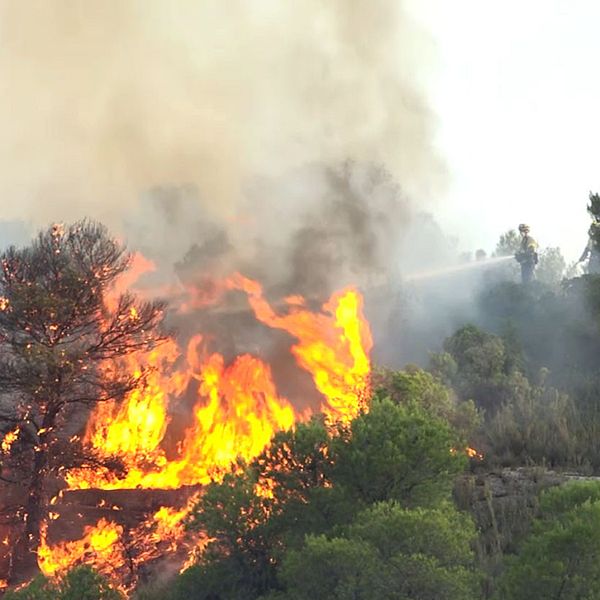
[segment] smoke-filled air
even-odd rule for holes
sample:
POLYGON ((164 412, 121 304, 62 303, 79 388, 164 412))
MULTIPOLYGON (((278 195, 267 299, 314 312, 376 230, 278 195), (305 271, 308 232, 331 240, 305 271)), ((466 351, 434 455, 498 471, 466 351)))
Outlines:
POLYGON ((83 4, 55 2, 4 2, 1 7, 2 129, 3 133, 1 191, 12 200, 2 209, 6 218, 28 218, 37 225, 52 220, 91 216, 119 229, 128 214, 141 223, 149 217, 143 194, 164 186, 190 186, 206 215, 226 224, 241 223, 270 240, 273 224, 258 222, 267 205, 276 204, 286 222, 278 224, 287 234, 300 209, 311 210, 314 182, 297 180, 285 199, 272 188, 302 167, 333 168, 349 159, 361 163, 384 163, 408 193, 423 201, 442 188, 445 177, 442 160, 431 150, 433 118, 422 93, 433 51, 432 41, 406 15, 401 3, 379 2, 283 3, 263 1, 254 3, 180 2, 173 6, 160 2, 92 2, 83 4))
MULTIPOLYGON (((459 183, 458 151, 445 136, 452 128, 438 82, 469 66, 456 61, 434 10, 436 1, 390 0, 275 1, 0 0, 0 596, 7 600, 478 600, 600 597, 598 555, 600 534, 600 456, 597 450, 600 337, 600 197, 593 189, 569 210, 584 222, 579 261, 566 260, 553 238, 517 213, 481 248, 472 247, 474 220, 466 214, 459 230, 448 225, 459 183)), ((482 199, 481 214, 498 209, 482 199)))

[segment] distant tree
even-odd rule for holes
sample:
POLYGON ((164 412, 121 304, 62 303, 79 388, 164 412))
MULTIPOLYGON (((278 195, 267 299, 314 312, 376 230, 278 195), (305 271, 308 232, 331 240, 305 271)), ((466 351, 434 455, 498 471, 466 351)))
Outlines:
POLYGON ((502 337, 492 334, 473 325, 465 325, 444 341, 444 353, 432 356, 432 369, 451 384, 461 398, 469 398, 474 400, 477 406, 493 412, 499 408, 503 402, 510 398, 515 388, 526 384, 515 368, 519 363, 518 348, 514 344, 508 345, 502 337))
POLYGON ((451 389, 445 386, 440 380, 430 373, 417 367, 411 365, 400 371, 388 370, 381 370, 373 377, 375 385, 375 396, 381 399, 388 397, 397 404, 410 405, 417 405, 429 411, 438 416, 446 416, 454 410, 456 400, 451 389))
POLYGON ((573 465, 581 449, 580 440, 581 422, 572 398, 548 384, 549 370, 542 368, 528 376, 524 371, 520 338, 515 328, 508 328, 502 338, 474 326, 470 325, 461 328, 443 344, 447 352, 432 356, 432 368, 436 372, 447 372, 446 378, 462 397, 471 398, 485 411, 485 423, 474 437, 484 452, 489 463, 507 466, 528 464, 573 465))
MULTIPOLYGON (((158 328, 165 307, 159 302, 141 302, 128 293, 119 294, 113 289, 118 278, 131 265, 131 257, 120 243, 110 238, 104 226, 88 221, 81 221, 67 227, 54 226, 40 233, 30 246, 23 248, 10 247, 0 255, 0 390, 3 400, 0 410, 0 426, 5 434, 4 452, 0 468, 0 476, 4 482, 12 482, 25 487, 27 498, 22 513, 24 517, 24 534, 17 548, 17 561, 33 562, 40 538, 39 530, 46 506, 46 482, 65 468, 94 464, 97 458, 75 439, 67 439, 74 433, 71 425, 79 411, 103 401, 119 400, 141 383, 141 377, 118 370, 118 360, 131 353, 151 348, 164 339, 158 328), (115 295, 113 302, 108 303, 111 290, 115 295)), ((27 571, 21 565, 20 574, 27 571)))
POLYGON ((463 401, 459 400, 453 390, 442 382, 441 371, 448 375, 455 372, 456 365, 448 353, 443 355, 453 362, 442 366, 440 361, 444 361, 441 353, 433 357, 433 362, 439 359, 437 366, 439 370, 434 374, 410 365, 403 370, 398 371, 388 370, 379 370, 373 377, 375 398, 390 398, 393 402, 407 406, 418 406, 434 416, 446 420, 461 434, 466 438, 476 429, 480 421, 480 416, 471 400, 463 401))
POLYGON ((494 265, 487 270, 483 276, 484 281, 492 282, 520 280, 520 268, 514 256, 520 249, 521 240, 520 236, 516 231, 511 229, 501 235, 492 254, 493 257, 511 257, 513 260, 507 260, 494 265))
POLYGON ((479 299, 480 317, 487 328, 493 331, 503 331, 508 324, 515 330, 529 369, 534 373, 544 366, 552 372, 553 383, 559 382, 578 388, 588 380, 596 377, 598 372, 598 357, 600 350, 600 282, 598 277, 585 275, 571 280, 564 280, 559 288, 551 289, 541 284, 528 287, 506 282, 483 289, 479 299), (578 374, 578 383, 573 377, 578 374))
MULTIPOLYGON (((495 424, 484 431, 494 438, 493 444, 502 454, 501 463, 517 464, 514 451, 521 447, 516 456, 542 457, 540 450, 545 447, 544 463, 564 464, 567 457, 571 468, 584 466, 596 470, 600 467, 600 448, 597 443, 597 432, 600 425, 598 402, 600 387, 598 360, 600 353, 600 280, 597 276, 586 275, 563 280, 560 286, 547 286, 540 283, 529 288, 509 281, 483 288, 478 301, 480 322, 489 330, 483 337, 464 338, 464 345, 450 349, 456 356, 435 357, 435 372, 456 390, 460 397, 472 397, 478 405, 497 409, 507 403, 495 424), (482 341, 493 335, 489 331, 501 332, 504 349, 499 377, 477 379, 475 363, 458 359, 465 354, 464 348, 472 347, 470 354, 490 357, 482 341)), ((488 409, 486 416, 489 425, 494 412, 488 409)))
POLYGON ((72 570, 59 580, 53 582, 40 576, 24 588, 17 591, 9 591, 4 595, 4 600, 124 600, 124 596, 110 585, 108 581, 88 567, 83 566, 72 570))
POLYGON ((512 256, 519 250, 521 242, 519 234, 513 228, 501 235, 495 249, 494 256, 512 256))
POLYGON ((550 285, 556 285, 562 280, 566 269, 566 263, 559 247, 549 247, 542 250, 539 256, 539 263, 536 269, 536 278, 541 282, 550 285))
POLYGON ((508 568, 500 580, 496 597, 500 600, 528 600, 532 598, 558 598, 562 600, 591 599, 600 597, 600 501, 590 499, 582 503, 575 505, 557 518, 549 519, 541 519, 534 523, 533 532, 523 544, 517 556, 508 561, 508 568))
POLYGON ((452 356, 458 367, 458 372, 466 378, 472 378, 475 382, 479 379, 495 380, 507 372, 507 358, 503 340, 498 336, 487 332, 472 325, 466 325, 444 341, 444 350, 452 356))

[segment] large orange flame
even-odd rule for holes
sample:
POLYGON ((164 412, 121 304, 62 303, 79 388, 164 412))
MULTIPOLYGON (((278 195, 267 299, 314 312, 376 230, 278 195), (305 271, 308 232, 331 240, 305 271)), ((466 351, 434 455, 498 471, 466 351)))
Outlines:
POLYGON ((79 540, 64 542, 51 546, 47 544, 47 524, 42 524, 41 543, 38 549, 38 564, 43 574, 47 576, 52 576, 64 572, 80 561, 92 565, 101 572, 111 572, 124 565, 125 559, 122 546, 118 543, 123 532, 123 527, 102 518, 95 526, 89 526, 85 528, 83 537, 79 540))
POLYGON ((290 311, 284 315, 278 315, 264 298, 261 284, 237 274, 230 281, 230 286, 246 292, 257 319, 271 327, 287 331, 298 341, 290 348, 299 365, 311 374, 317 388, 323 395, 322 411, 332 420, 346 422, 355 417, 364 406, 370 371, 369 353, 372 347, 372 340, 368 324, 362 315, 361 297, 355 289, 351 288, 335 293, 323 307, 322 313, 314 313, 305 308, 303 299, 298 296, 286 298, 290 311))
POLYGON ((187 383, 187 379, 184 374, 173 372, 172 368, 179 355, 179 351, 174 341, 170 342, 147 354, 130 359, 129 365, 133 375, 137 377, 142 377, 142 370, 136 361, 142 359, 147 372, 144 386, 131 392, 126 401, 119 405, 113 402, 102 403, 98 405, 88 426, 85 440, 106 455, 132 456, 143 457, 146 461, 155 458, 169 422, 167 412, 169 394, 181 393, 187 383))
MULTIPOLYGON (((116 455, 123 459, 128 471, 124 479, 103 470, 72 470, 65 476, 71 489, 95 487, 105 489, 145 487, 171 489, 186 485, 204 484, 224 473, 238 457, 248 460, 259 454, 277 431, 289 429, 299 417, 287 400, 278 394, 268 365, 258 358, 247 354, 239 356, 227 366, 222 355, 202 353, 202 336, 195 336, 190 342, 184 358, 173 343, 140 358, 149 369, 146 386, 131 393, 122 406, 100 405, 90 419, 84 441, 91 444, 100 455, 116 455), (182 394, 192 378, 199 382, 193 421, 180 444, 178 456, 168 461, 161 445, 168 425, 168 403, 182 394), (186 363, 179 370, 174 367, 178 360, 186 363)), ((345 422, 351 420, 362 407, 368 389, 370 366, 368 355, 372 342, 368 325, 362 314, 360 293, 351 288, 334 294, 318 313, 308 310, 301 298, 288 299, 288 314, 278 315, 263 297, 261 285, 238 274, 227 281, 228 288, 244 290, 258 319, 271 327, 287 331, 297 340, 290 350, 300 366, 312 375, 317 390, 323 395, 322 410, 331 420, 345 422)), ((136 373, 141 373, 141 366, 134 364, 129 367, 136 373)))
MULTIPOLYGON (((173 341, 150 353, 129 358, 124 368, 143 379, 146 385, 132 392, 120 405, 112 403, 100 404, 91 415, 84 439, 101 457, 120 457, 126 467, 126 474, 120 477, 104 469, 72 469, 65 476, 70 489, 96 488, 101 489, 153 488, 174 489, 182 486, 204 484, 223 475, 240 458, 250 460, 264 449, 277 431, 290 429, 297 420, 309 417, 309 411, 299 412, 277 391, 269 365, 258 357, 247 354, 240 355, 228 364, 220 353, 209 352, 201 335, 195 335, 183 353, 173 341), (172 409, 190 392, 197 395, 190 424, 176 446, 165 444, 172 409)), ((215 300, 227 290, 243 290, 257 319, 269 327, 287 332, 294 340, 290 350, 299 367, 311 374, 316 389, 322 397, 321 408, 331 422, 348 423, 363 407, 369 388, 371 333, 362 312, 362 298, 357 290, 349 288, 333 294, 318 312, 310 310, 302 297, 286 298, 285 310, 275 311, 265 298, 260 284, 238 274, 215 285, 215 300)), ((116 566, 122 561, 118 542, 123 530, 119 525, 102 520, 94 527, 86 528, 82 540, 49 546, 44 529, 39 554, 39 566, 45 574, 52 575, 83 561, 101 566, 106 557, 116 566)), ((144 527, 157 539, 175 539, 183 535, 182 521, 190 508, 164 507, 150 517, 144 527)), ((138 258, 138 270, 152 270, 151 264, 138 258)))

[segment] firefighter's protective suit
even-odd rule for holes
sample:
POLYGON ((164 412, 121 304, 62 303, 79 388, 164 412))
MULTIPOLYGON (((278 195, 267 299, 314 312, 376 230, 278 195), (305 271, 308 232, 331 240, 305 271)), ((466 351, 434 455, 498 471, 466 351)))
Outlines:
POLYGON ((530 229, 526 224, 519 224, 519 231, 521 235, 521 243, 519 251, 515 254, 515 258, 519 263, 521 267, 521 271, 522 283, 526 284, 532 281, 535 277, 535 268, 538 262, 538 252, 537 254, 538 245, 534 238, 529 235, 530 229))

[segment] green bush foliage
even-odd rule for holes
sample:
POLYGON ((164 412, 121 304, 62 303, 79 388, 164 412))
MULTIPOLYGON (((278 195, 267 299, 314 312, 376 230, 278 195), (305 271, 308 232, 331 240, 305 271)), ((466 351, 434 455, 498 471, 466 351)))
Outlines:
MULTIPOLYGON (((470 437, 480 424, 481 418, 472 399, 460 400, 452 388, 445 384, 444 380, 435 374, 413 366, 409 366, 400 371, 379 370, 374 377, 375 385, 374 397, 379 399, 388 398, 395 403, 408 406, 415 406, 429 413, 450 423, 454 429, 466 439, 470 437)), ((449 354, 439 355, 433 355, 439 362, 438 373, 443 373, 447 375, 447 380, 451 380, 456 371, 456 364, 449 354), (452 362, 442 365, 445 358, 452 362)))
POLYGON ((573 483, 561 488, 551 490, 545 493, 541 504, 542 516, 536 520, 532 534, 528 537, 517 555, 507 559, 507 570, 500 579, 496 599, 523 600, 533 598, 559 598, 567 600, 584 599, 591 600, 600 597, 600 502, 600 485, 594 484, 582 484, 573 483))
POLYGON ((398 598, 465 600, 478 597, 479 577, 474 567, 474 556, 470 546, 475 536, 475 530, 471 520, 447 503, 436 509, 407 509, 392 501, 376 504, 358 515, 353 523, 340 535, 333 537, 309 536, 301 549, 289 551, 284 560, 279 577, 286 591, 266 597, 294 600, 325 599, 394 599, 398 598))
POLYGON ((125 596, 111 586, 107 580, 88 567, 82 566, 72 570, 58 581, 54 581, 39 577, 27 586, 17 591, 7 591, 3 600, 124 600, 125 596))
POLYGON ((208 544, 199 564, 185 572, 168 588, 140 591, 138 599, 187 600, 250 600, 258 598, 397 598, 469 598, 478 581, 470 545, 476 534, 471 519, 457 512, 451 504, 451 490, 455 476, 466 466, 462 435, 441 416, 433 396, 450 411, 450 392, 430 375, 422 372, 402 381, 411 391, 411 400, 399 404, 386 397, 373 399, 369 411, 359 415, 348 426, 330 430, 318 419, 297 426, 296 430, 277 434, 269 448, 249 464, 240 464, 222 482, 208 485, 190 519, 189 527, 202 530, 214 540, 208 544), (270 495, 259 491, 269 481, 270 495), (411 585, 420 595, 410 595, 411 585), (311 576, 305 577, 310 566, 311 576))
POLYGON ((435 503, 450 493, 454 477, 465 468, 466 462, 464 454, 455 450, 461 447, 462 441, 444 420, 435 417, 419 407, 407 407, 395 404, 388 400, 374 401, 368 413, 354 420, 347 434, 334 438, 332 445, 334 460, 332 480, 342 487, 358 505, 393 499, 407 505, 419 505, 435 503))
MULTIPOLYGON (((519 328, 509 327, 502 336, 487 332, 473 325, 462 327, 444 343, 444 352, 432 356, 431 367, 433 373, 453 387, 461 400, 472 398, 484 417, 480 431, 470 435, 478 448, 484 452, 487 466, 520 466, 541 465, 551 467, 567 467, 588 470, 600 469, 600 448, 595 442, 600 432, 600 380, 595 372, 588 372, 585 364, 577 366, 585 375, 556 376, 548 369, 538 364, 538 356, 527 353, 526 349, 531 342, 518 333, 519 328)), ((541 328, 544 334, 540 344, 546 342, 546 326, 541 328)), ((528 292, 519 289, 518 297, 528 292)), ((543 306, 536 309, 543 312, 543 306)))

